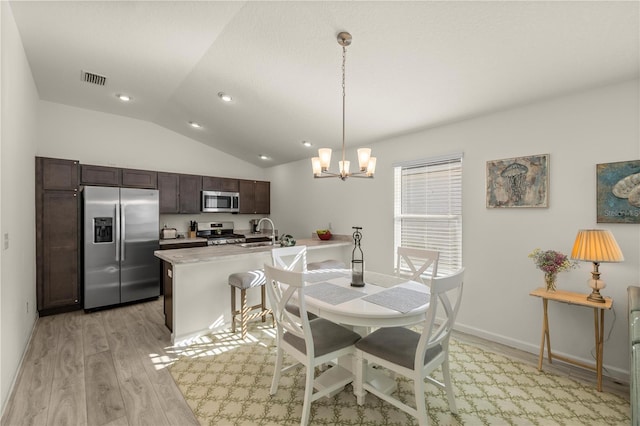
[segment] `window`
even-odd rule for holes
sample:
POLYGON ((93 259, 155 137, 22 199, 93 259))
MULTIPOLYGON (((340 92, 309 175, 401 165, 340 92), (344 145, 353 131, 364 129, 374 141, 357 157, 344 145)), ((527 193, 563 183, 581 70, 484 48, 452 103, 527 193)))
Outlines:
POLYGON ((394 246, 421 248, 439 251, 438 276, 449 275, 462 267, 462 152, 456 154, 397 164, 394 165, 395 192, 394 203, 394 246))

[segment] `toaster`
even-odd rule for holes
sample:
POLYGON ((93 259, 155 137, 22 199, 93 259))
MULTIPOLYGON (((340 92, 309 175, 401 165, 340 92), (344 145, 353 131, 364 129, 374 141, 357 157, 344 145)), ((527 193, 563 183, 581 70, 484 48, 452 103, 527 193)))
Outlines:
POLYGON ((178 235, 177 229, 173 228, 166 228, 166 227, 161 230, 161 239, 175 239, 179 236, 178 235))

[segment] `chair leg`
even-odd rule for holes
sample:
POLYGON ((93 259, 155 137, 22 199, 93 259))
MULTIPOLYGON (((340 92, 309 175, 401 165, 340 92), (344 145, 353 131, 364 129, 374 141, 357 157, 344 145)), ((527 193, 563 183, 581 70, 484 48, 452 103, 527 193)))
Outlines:
POLYGON ((247 318, 249 314, 249 307, 247 301, 247 293, 246 289, 241 289, 241 310, 240 314, 241 330, 241 338, 244 340, 248 331, 248 320, 247 318))
POLYGON ((235 288, 234 286, 230 286, 231 292, 231 317, 232 333, 234 333, 235 335, 236 329, 235 319, 236 317, 236 301, 235 288))
POLYGON ((354 386, 354 393, 356 397, 358 405, 363 405, 365 402, 366 392, 363 386, 366 379, 366 371, 365 371, 367 363, 364 359, 362 352, 358 349, 354 358, 355 383, 354 386))
POLYGON ((310 362, 306 367, 306 382, 305 387, 304 400, 302 409, 301 422, 301 426, 307 426, 309 422, 310 414, 310 409, 312 401, 314 378, 314 366, 310 362))
POLYGON ((263 284, 261 287, 261 310, 262 314, 261 317, 263 324, 266 320, 266 316, 265 314, 266 308, 266 304, 265 299, 266 301, 265 292, 265 287, 263 284))
POLYGON ((425 383, 423 377, 414 377, 415 398, 418 422, 419 426, 426 426, 429 424, 428 417, 426 400, 425 389, 425 383))
POLYGON ((442 369, 444 382, 449 404, 450 412, 457 415, 457 408, 455 398, 451 381, 450 374, 449 362, 448 357, 446 358, 442 365, 442 369))
POLYGON ((276 361, 275 366, 274 373, 270 390, 270 395, 274 395, 277 391, 282 370, 283 358, 283 351, 280 344, 278 336, 278 343, 276 353, 276 361))

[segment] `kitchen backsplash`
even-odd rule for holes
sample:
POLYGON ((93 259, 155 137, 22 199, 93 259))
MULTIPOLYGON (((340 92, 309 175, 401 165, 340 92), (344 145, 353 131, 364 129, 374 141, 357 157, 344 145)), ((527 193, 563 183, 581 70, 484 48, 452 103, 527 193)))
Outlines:
MULTIPOLYGON (((191 221, 202 222, 233 222, 235 230, 247 233, 250 228, 249 220, 254 219, 258 219, 269 216, 261 215, 233 214, 228 213, 203 213, 194 215, 182 214, 161 214, 159 218, 160 231, 165 224, 170 228, 175 228, 181 237, 187 237, 187 235, 191 221)), ((264 224, 265 228, 269 228, 270 224, 264 224)), ((271 231, 265 229, 266 233, 271 231)))

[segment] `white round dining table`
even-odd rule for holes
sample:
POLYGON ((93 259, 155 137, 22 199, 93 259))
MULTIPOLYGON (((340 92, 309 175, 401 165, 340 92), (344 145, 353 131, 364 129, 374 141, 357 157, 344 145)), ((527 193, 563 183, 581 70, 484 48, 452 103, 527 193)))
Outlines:
POLYGON ((424 321, 429 304, 428 300, 423 304, 414 308, 407 312, 402 312, 364 299, 366 296, 385 291, 391 288, 404 288, 429 295, 429 288, 424 284, 395 276, 365 271, 364 278, 365 283, 364 287, 351 287, 351 271, 347 269, 324 269, 305 272, 308 287, 320 282, 332 284, 344 288, 345 292, 360 291, 362 296, 341 303, 333 304, 305 294, 305 302, 307 311, 334 322, 355 327, 379 327, 410 326, 424 321))

